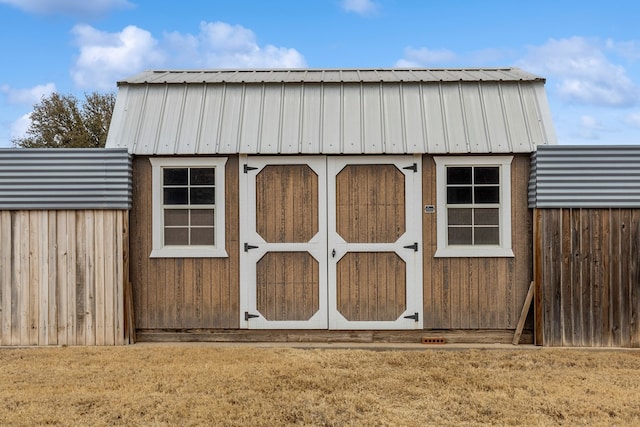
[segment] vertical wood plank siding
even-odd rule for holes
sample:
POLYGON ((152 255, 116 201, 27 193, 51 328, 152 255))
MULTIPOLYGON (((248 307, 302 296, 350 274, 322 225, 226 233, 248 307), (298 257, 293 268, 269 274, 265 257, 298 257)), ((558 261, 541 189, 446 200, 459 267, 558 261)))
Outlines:
POLYGON ((130 275, 133 288, 136 329, 183 329, 212 328, 231 329, 239 327, 239 267, 238 156, 230 156, 226 166, 225 210, 226 214, 225 227, 227 258, 149 258, 152 245, 152 193, 151 166, 148 157, 135 157, 133 169, 133 206, 130 216, 130 275))
POLYGON ((124 254, 127 248, 122 244, 129 213, 125 210, 15 210, 0 212, 0 345, 120 345, 124 343, 124 299, 123 288, 126 277, 124 273, 124 254))
POLYGON ((541 307, 543 346, 599 346, 640 347, 640 327, 637 322, 640 311, 640 210, 620 208, 560 208, 556 209, 536 209, 534 214, 536 235, 541 237, 536 241, 535 280, 539 285, 541 307))
MULTIPOLYGON (((532 214, 527 205, 527 191, 530 160, 528 155, 515 155, 511 167, 511 177, 512 197, 511 215, 513 258, 434 258, 437 240, 436 213, 423 213, 424 271, 424 329, 515 329, 532 277, 532 214)), ((423 156, 423 205, 436 205, 436 165, 431 156, 423 156)))

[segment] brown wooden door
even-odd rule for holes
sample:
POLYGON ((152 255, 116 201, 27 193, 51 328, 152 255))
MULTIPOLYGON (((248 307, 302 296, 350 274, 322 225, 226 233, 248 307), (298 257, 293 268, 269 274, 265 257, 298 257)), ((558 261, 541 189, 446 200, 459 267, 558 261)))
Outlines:
POLYGON ((327 329, 327 302, 326 209, 326 161, 324 157, 252 157, 244 163, 248 166, 241 171, 241 184, 244 188, 244 202, 241 208, 241 322, 242 327, 257 328, 295 329, 300 328, 327 329))
POLYGON ((241 168, 241 327, 262 329, 412 329, 422 327, 421 218, 420 158, 412 156, 301 157, 248 157, 241 168))
POLYGON ((420 158, 412 156, 362 156, 358 157, 330 157, 328 163, 328 248, 330 253, 329 262, 329 326, 333 329, 413 329, 422 327, 421 220, 421 189, 420 158))

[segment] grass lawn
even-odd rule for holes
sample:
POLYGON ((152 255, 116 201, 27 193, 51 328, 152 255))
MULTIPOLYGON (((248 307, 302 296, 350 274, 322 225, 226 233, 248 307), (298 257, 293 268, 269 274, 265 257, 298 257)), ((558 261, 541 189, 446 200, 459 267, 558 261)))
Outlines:
POLYGON ((474 350, 444 351, 431 348, 418 351, 312 350, 281 348, 219 348, 212 346, 167 344, 101 348, 87 347, 0 349, 0 424, 4 426, 59 425, 101 426, 106 425, 151 426, 197 425, 252 426, 308 425, 313 426, 363 426, 588 425, 640 425, 640 351, 536 350, 474 350))

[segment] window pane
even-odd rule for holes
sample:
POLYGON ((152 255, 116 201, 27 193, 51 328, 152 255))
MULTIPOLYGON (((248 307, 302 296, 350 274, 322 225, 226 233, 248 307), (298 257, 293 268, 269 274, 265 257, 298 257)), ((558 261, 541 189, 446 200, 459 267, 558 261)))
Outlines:
POLYGON ((472 167, 447 167, 447 184, 473 184, 471 179, 472 175, 472 167))
POLYGON ((184 168, 163 168, 163 185, 188 185, 188 169, 184 168))
POLYGON ((214 226, 214 209, 195 209, 191 211, 191 226, 214 226))
POLYGON ((215 204, 215 191, 213 187, 192 187, 190 191, 191 197, 190 201, 192 205, 199 205, 206 204, 211 205, 215 204))
POLYGON ((164 232, 165 238, 165 245, 188 245, 188 228, 165 228, 164 232))
POLYGON ((214 228, 191 228, 191 245, 210 245, 208 246, 214 245, 214 228))
POLYGON ((475 245, 499 245, 499 227, 475 227, 475 245))
POLYGON ((495 208, 482 208, 480 209, 475 209, 474 214, 475 217, 474 224, 479 225, 499 225, 499 209, 495 208))
POLYGON ((190 170, 191 178, 191 182, 190 180, 191 185, 214 185, 214 168, 191 168, 190 170))
POLYGON ((499 184, 499 167, 476 167, 474 170, 474 184, 499 184))
POLYGON ((453 209, 449 208, 448 211, 448 225, 472 225, 472 208, 457 209, 453 209))
POLYGON ((487 187, 474 187, 474 197, 475 203, 481 204, 492 203, 500 203, 499 192, 499 186, 489 186, 487 187))
POLYGON ((468 245, 472 244, 472 227, 449 227, 448 232, 448 245, 468 245))
POLYGON ((188 226, 189 223, 188 210, 180 209, 164 209, 164 222, 165 226, 188 226))
POLYGON ((472 203, 472 196, 471 187, 447 187, 447 204, 468 204, 472 203))
POLYGON ((186 187, 184 188, 165 188, 163 191, 164 195, 163 200, 164 205, 184 205, 188 204, 188 192, 186 187))

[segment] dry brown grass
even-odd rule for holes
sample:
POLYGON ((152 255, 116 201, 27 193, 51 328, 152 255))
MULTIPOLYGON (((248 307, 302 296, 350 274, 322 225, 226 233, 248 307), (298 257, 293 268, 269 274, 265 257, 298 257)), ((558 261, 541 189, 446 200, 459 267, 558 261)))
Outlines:
POLYGON ((0 349, 0 425, 138 425, 159 426, 182 425, 267 426, 294 425, 438 426, 457 425, 640 425, 640 352, 546 350, 538 351, 475 350, 453 351, 408 351, 320 350, 245 348, 219 348, 203 346, 162 345, 107 348, 58 348, 0 349))

